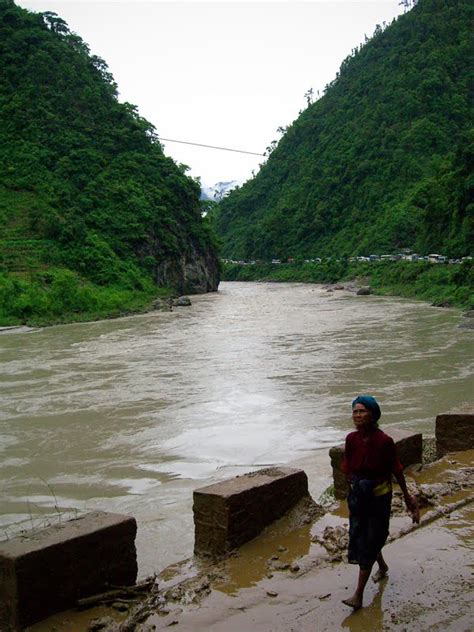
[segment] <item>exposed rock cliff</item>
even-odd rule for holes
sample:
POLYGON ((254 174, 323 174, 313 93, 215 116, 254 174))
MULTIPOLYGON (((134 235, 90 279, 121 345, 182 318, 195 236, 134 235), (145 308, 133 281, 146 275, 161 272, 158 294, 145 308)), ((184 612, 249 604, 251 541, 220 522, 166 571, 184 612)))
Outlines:
POLYGON ((156 280, 157 284, 175 288, 179 293, 186 294, 193 294, 217 291, 220 279, 219 264, 217 259, 213 253, 209 252, 202 254, 193 249, 189 254, 183 255, 176 259, 164 261, 159 264, 156 274, 156 280))

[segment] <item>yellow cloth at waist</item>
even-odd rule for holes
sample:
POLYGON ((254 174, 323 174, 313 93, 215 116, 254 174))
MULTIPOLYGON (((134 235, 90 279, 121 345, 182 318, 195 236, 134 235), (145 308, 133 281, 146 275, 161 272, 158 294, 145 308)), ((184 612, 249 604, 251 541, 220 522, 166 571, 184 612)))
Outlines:
POLYGON ((373 492, 374 496, 380 496, 391 492, 392 490, 392 485, 390 480, 386 480, 378 484, 374 487, 373 492))

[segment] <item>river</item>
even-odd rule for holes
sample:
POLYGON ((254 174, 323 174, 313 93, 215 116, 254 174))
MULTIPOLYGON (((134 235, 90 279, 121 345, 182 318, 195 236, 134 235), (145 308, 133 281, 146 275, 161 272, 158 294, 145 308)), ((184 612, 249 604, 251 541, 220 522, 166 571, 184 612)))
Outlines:
POLYGON ((171 313, 156 312, 119 319, 30 330, 6 330, 0 336, 0 361, 2 366, 0 424, 0 534, 9 538, 21 529, 39 528, 85 511, 98 509, 135 515, 139 524, 137 543, 140 577, 193 554, 192 490, 272 463, 301 466, 308 472, 311 492, 315 498, 331 483, 328 448, 342 441, 350 426, 350 401, 357 393, 370 392, 378 397, 383 411, 382 426, 396 425, 433 435, 435 416, 473 397, 474 342, 472 330, 458 328, 459 312, 400 299, 365 297, 306 284, 222 283, 218 293, 192 297, 193 306, 174 309, 171 313))

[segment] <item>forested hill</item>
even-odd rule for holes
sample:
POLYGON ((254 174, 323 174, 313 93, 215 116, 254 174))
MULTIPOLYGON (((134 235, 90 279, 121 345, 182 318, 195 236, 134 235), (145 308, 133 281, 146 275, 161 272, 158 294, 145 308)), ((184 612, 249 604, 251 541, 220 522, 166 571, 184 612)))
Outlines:
POLYGON ((343 61, 338 74, 319 100, 309 106, 288 128, 257 175, 222 201, 216 217, 216 227, 223 240, 223 254, 233 258, 259 258, 390 253, 405 247, 420 253, 439 252, 452 256, 472 255, 474 240, 474 208, 472 200, 472 169, 473 157, 472 114, 469 90, 471 85, 473 4, 471 0, 419 0, 415 7, 385 28, 379 27, 368 41, 343 61))
POLYGON ((1 0, 0 9, 0 309, 14 311, 12 304, 6 304, 5 294, 26 304, 24 315, 33 309, 27 284, 54 283, 58 270, 70 269, 76 284, 89 283, 100 288, 114 284, 121 289, 150 291, 150 283, 171 286, 182 292, 216 290, 218 282, 218 262, 211 232, 201 214, 199 185, 185 174, 185 169, 164 155, 153 126, 141 117, 133 105, 118 102, 116 85, 104 61, 90 53, 88 46, 57 15, 50 13, 31 13, 16 6, 12 0, 1 0))

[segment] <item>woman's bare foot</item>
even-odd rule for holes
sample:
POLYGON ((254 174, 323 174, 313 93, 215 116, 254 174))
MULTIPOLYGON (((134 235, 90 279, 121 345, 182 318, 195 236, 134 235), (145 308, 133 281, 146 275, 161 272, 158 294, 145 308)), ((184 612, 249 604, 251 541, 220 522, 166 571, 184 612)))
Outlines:
POLYGON ((376 572, 372 575, 372 579, 376 584, 386 577, 388 572, 388 567, 383 558, 381 553, 377 559, 377 561, 379 566, 376 572))
POLYGON ((387 577, 388 569, 388 565, 383 565, 385 566, 379 566, 378 570, 376 571, 372 577, 373 582, 377 583, 387 577))
POLYGON ((347 599, 342 600, 342 603, 351 607, 355 610, 361 609, 362 605, 362 599, 355 595, 353 595, 353 596, 347 599))

